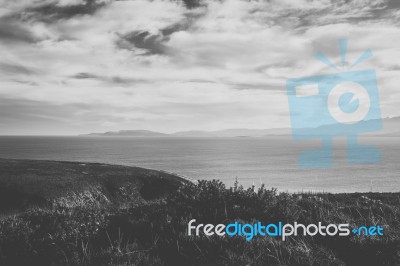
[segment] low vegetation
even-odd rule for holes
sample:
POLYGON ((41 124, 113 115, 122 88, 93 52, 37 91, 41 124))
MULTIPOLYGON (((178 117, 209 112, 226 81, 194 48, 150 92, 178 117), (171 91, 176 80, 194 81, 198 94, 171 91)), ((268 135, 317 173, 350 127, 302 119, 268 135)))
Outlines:
MULTIPOLYGON (((145 197, 142 196, 144 183, 140 183, 136 189, 117 189, 112 197, 105 192, 106 199, 96 199, 88 200, 80 196, 63 197, 64 201, 54 199, 53 204, 43 204, 30 207, 13 214, 4 214, 0 222, 0 265, 265 265, 400 265, 400 193, 328 194, 298 194, 278 193, 275 189, 259 188, 244 188, 236 183, 234 187, 228 188, 221 182, 217 180, 194 183, 182 181, 181 185, 173 190, 176 179, 170 179, 173 184, 166 192, 149 193, 145 188, 145 197), (369 237, 351 235, 347 237, 307 237, 303 236, 291 237, 284 241, 274 237, 256 237, 251 241, 246 241, 244 237, 196 236, 187 236, 187 223, 192 219, 196 219, 198 223, 228 223, 232 221, 274 223, 279 221, 290 223, 296 222, 307 224, 320 222, 324 224, 335 223, 347 223, 355 225, 380 225, 385 228, 385 236, 369 237)), ((100 191, 105 188, 101 186, 92 189, 100 191)))
POLYGON ((139 205, 148 200, 164 197, 177 189, 185 181, 174 175, 164 172, 136 167, 132 167, 94 163, 64 162, 28 160, 14 160, 0 159, 0 214, 16 213, 33 208, 58 206, 71 207, 103 206, 139 205))

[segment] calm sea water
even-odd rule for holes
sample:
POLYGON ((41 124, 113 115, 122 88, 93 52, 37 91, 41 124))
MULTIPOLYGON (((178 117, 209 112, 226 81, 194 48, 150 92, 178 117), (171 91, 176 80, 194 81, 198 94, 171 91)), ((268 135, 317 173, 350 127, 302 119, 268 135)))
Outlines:
POLYGON ((301 150, 317 147, 318 143, 309 143, 295 142, 286 137, 246 138, 138 138, 120 137, 116 138, 108 137, 0 137, 0 158, 33 159, 40 159, 91 162, 95 162, 136 166, 169 171, 195 179, 220 179, 228 185, 232 185, 236 177, 245 186, 254 185, 259 186, 262 182, 268 187, 274 187, 282 191, 314 191, 341 192, 365 192, 369 191, 390 192, 400 192, 400 142, 398 137, 366 138, 361 142, 377 146, 382 152, 382 163, 373 165, 350 165, 345 160, 345 145, 343 140, 335 141, 334 157, 334 166, 330 169, 302 169, 297 166, 297 156, 301 150))

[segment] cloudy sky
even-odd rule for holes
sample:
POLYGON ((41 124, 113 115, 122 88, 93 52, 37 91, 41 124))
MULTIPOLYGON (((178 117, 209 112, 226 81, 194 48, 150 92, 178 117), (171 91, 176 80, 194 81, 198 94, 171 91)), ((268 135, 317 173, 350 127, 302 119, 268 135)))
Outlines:
POLYGON ((216 130, 230 128, 266 128, 289 127, 289 114, 285 85, 286 79, 335 72, 315 59, 316 52, 322 51, 335 63, 340 63, 338 39, 349 38, 348 64, 353 63, 364 50, 371 49, 375 55, 355 69, 373 68, 377 70, 383 117, 400 116, 400 89, 397 84, 400 74, 400 0, 329 0, 203 1, 198 4, 194 1, 128 0, 123 1, 99 0, 0 0, 0 134, 74 134, 126 129, 145 129, 166 132, 189 130, 216 130))

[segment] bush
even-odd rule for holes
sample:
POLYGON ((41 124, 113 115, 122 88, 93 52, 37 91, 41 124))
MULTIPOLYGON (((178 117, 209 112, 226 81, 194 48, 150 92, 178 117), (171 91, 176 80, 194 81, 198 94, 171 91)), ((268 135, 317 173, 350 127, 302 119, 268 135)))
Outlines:
POLYGON ((398 201, 394 200, 399 195, 361 194, 297 194, 279 193, 274 189, 267 189, 263 186, 257 189, 253 187, 245 188, 236 183, 234 187, 228 188, 218 180, 207 181, 201 180, 197 184, 187 183, 165 198, 143 202, 140 206, 127 204, 120 206, 116 205, 79 207, 73 204, 69 206, 58 206, 33 210, 3 219, 0 223, 0 265, 195 265, 392 265, 399 262, 400 214, 398 201), (279 221, 292 223, 296 221, 302 223, 343 223, 373 225, 379 224, 385 227, 385 237, 370 238, 350 236, 346 237, 310 237, 298 236, 282 241, 278 238, 268 237, 256 237, 250 242, 241 237, 195 236, 187 236, 187 222, 192 219, 196 219, 198 223, 228 223, 233 221, 275 223, 279 221))

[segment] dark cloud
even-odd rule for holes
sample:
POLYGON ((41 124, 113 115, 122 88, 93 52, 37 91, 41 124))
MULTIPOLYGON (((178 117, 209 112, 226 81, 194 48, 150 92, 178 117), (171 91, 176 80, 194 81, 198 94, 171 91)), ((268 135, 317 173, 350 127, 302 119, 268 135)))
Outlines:
MULTIPOLYGON (((277 16, 271 18, 271 21, 266 21, 267 24, 278 25, 290 30, 296 30, 302 33, 312 27, 319 26, 343 23, 352 23, 350 24, 363 23, 369 21, 378 21, 384 19, 392 19, 392 13, 400 8, 400 1, 396 0, 377 1, 371 0, 367 1, 347 0, 331 0, 329 6, 319 8, 289 7, 278 11, 277 16)), ((310 1, 310 7, 314 2, 318 4, 318 1, 310 1)), ((260 10, 253 10, 254 14, 260 10)))
POLYGON ((114 85, 124 86, 125 85, 131 85, 139 83, 146 83, 150 82, 149 80, 137 78, 128 77, 116 76, 110 76, 112 77, 106 76, 101 76, 90 73, 85 72, 81 72, 71 76, 70 78, 83 80, 86 79, 91 79, 98 80, 107 84, 114 85))
POLYGON ((57 5, 57 2, 47 3, 40 5, 28 8, 24 12, 20 13, 21 18, 28 18, 46 22, 51 22, 57 20, 63 19, 67 19, 71 18, 75 16, 86 15, 90 15, 94 13, 99 9, 107 5, 103 2, 101 2, 94 0, 86 0, 81 4, 71 5, 67 5, 63 6, 57 5))
POLYGON ((189 23, 184 23, 180 22, 182 23, 177 23, 169 26, 161 30, 162 35, 167 37, 174 33, 174 32, 186 30, 189 28, 189 23))
POLYGON ((19 21, 12 17, 3 17, 1 18, 0 19, 0 42, 6 43, 15 42, 19 42, 32 43, 38 40, 26 27, 25 25, 19 22, 19 21))
POLYGON ((90 73, 81 72, 83 73, 77 73, 77 74, 72 76, 72 78, 79 79, 94 79, 98 78, 98 76, 90 73))
POLYGON ((135 31, 119 36, 120 38, 117 42, 117 46, 122 49, 132 50, 136 48, 142 49, 146 51, 145 54, 163 54, 168 52, 168 48, 165 44, 170 38, 170 36, 176 32, 183 31, 188 31, 193 24, 200 18, 207 13, 194 13, 188 12, 182 20, 178 22, 161 29, 157 34, 153 34, 147 31, 135 31))
POLYGON ((40 4, 33 4, 23 10, 19 10, 2 17, 0 17, 0 42, 7 43, 23 42, 28 43, 34 43, 42 39, 37 36, 29 29, 30 25, 36 21, 40 21, 50 23, 56 20, 65 19, 80 15, 88 15, 92 14, 100 8, 104 6, 105 2, 99 2, 95 0, 85 0, 82 4, 62 6, 57 5, 57 2, 47 2, 40 4))
POLYGON ((162 54, 167 49, 163 44, 164 37, 162 34, 158 35, 153 35, 147 31, 135 31, 128 34, 121 36, 117 43, 118 47, 123 49, 132 50, 135 48, 144 49, 146 52, 146 54, 162 54))
POLYGON ((201 6, 203 1, 201 0, 183 0, 184 3, 186 7, 190 9, 195 8, 201 6))

